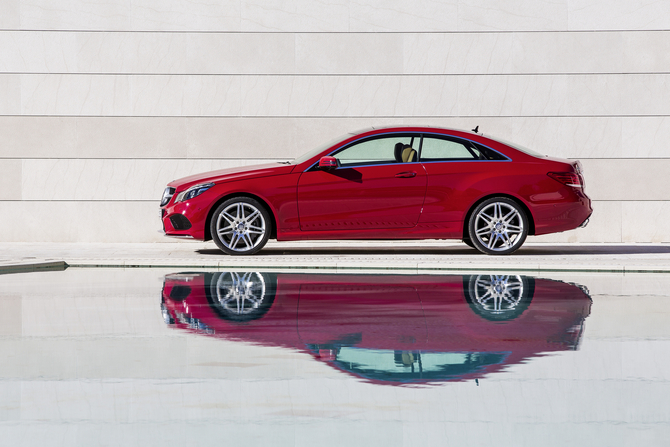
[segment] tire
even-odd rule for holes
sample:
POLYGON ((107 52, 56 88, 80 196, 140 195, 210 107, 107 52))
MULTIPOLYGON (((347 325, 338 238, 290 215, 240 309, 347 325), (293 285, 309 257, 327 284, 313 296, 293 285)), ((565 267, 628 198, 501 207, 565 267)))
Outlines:
POLYGON ((277 280, 274 274, 259 272, 223 272, 213 274, 206 285, 206 293, 208 301, 215 312, 221 319, 237 322, 248 322, 262 317, 269 310, 273 303, 276 295, 277 280))
POLYGON ((471 275, 463 277, 463 288, 466 300, 474 312, 483 318, 490 321, 508 321, 519 317, 529 306, 534 296, 535 282, 534 278, 520 275, 471 275))
POLYGON ((476 249, 475 245, 474 244, 469 238, 470 237, 464 237, 462 240, 466 245, 472 248, 476 249))
POLYGON ((213 240, 221 251, 229 255, 251 255, 256 253, 264 247, 270 237, 272 221, 269 214, 265 207, 256 200, 248 197, 235 197, 227 200, 217 207, 210 222, 210 230, 213 240))
POLYGON ((469 239, 480 252, 491 255, 507 255, 512 253, 522 246, 528 234, 528 220, 524 211, 518 203, 506 197, 494 197, 484 201, 477 206, 471 214, 468 224, 469 239))

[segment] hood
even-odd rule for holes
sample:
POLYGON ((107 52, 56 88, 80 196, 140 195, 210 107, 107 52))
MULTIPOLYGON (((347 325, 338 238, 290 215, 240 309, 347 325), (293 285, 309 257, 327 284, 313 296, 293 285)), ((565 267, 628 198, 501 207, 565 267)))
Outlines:
POLYGON ((263 164, 218 170, 193 175, 172 181, 167 186, 178 188, 181 187, 189 187, 195 184, 207 182, 217 183, 230 181, 245 178, 263 177, 287 174, 291 172, 296 166, 292 164, 271 163, 269 164, 263 164))

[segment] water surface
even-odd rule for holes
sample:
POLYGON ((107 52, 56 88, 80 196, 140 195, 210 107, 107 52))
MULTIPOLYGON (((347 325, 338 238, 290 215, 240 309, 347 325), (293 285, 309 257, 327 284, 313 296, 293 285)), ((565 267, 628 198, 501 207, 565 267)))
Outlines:
POLYGON ((539 276, 487 273, 471 275, 378 275, 252 272, 197 272, 151 269, 69 269, 62 272, 35 272, 0 276, 0 438, 9 445, 271 445, 511 445, 665 445, 670 436, 670 316, 668 312, 670 277, 666 275, 550 274, 539 276))

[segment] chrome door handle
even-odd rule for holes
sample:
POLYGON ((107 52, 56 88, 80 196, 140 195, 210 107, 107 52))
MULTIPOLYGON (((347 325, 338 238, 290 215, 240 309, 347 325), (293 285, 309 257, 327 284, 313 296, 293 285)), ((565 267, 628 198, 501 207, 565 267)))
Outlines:
POLYGON ((408 171, 410 172, 403 172, 395 174, 395 177, 398 178, 411 178, 416 176, 417 174, 417 173, 413 171, 408 171))

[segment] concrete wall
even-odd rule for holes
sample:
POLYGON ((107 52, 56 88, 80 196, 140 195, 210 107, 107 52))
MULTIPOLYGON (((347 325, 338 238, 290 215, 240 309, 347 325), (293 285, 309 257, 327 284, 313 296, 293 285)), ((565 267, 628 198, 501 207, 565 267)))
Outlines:
POLYGON ((670 219, 670 32, 670 3, 665 1, 497 0, 396 1, 306 0, 291 1, 63 0, 4 0, 0 5, 0 141, 0 241, 162 241, 157 204, 166 182, 189 174, 221 167, 292 158, 344 132, 374 125, 416 123, 470 129, 477 125, 487 135, 503 138, 556 156, 581 159, 586 169, 587 192, 594 200, 595 213, 589 228, 535 239, 546 241, 622 242, 670 242, 670 232, 658 223, 670 219))

